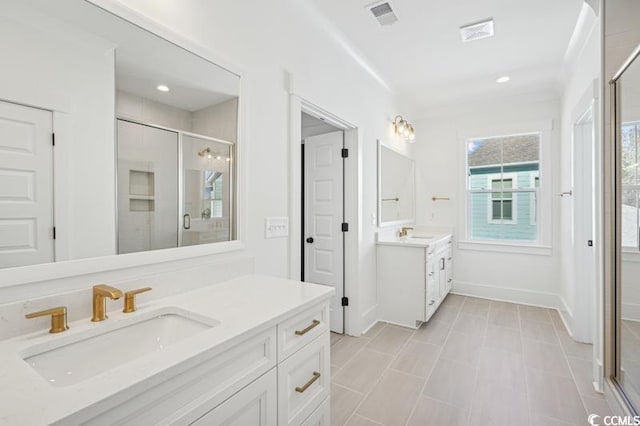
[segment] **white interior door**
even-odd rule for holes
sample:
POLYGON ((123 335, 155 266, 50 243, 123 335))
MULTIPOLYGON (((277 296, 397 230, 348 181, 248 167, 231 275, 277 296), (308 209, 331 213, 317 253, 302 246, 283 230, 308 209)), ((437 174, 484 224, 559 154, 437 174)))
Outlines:
POLYGON ((344 140, 342 131, 338 131, 304 139, 305 196, 304 194, 305 212, 304 237, 305 241, 304 260, 304 281, 335 287, 336 292, 331 302, 330 327, 332 331, 344 333, 344 313, 342 305, 342 298, 344 294, 344 235, 342 231, 342 224, 344 220, 344 185, 342 149, 344 140))
POLYGON ((53 220, 53 157, 52 134, 52 112, 0 101, 0 264, 2 268, 50 262, 54 261, 53 220))
POLYGON ((574 338, 580 342, 593 343, 593 337, 596 288, 596 251, 594 247, 595 224, 594 219, 595 212, 594 197, 595 190, 594 171, 594 127, 592 110, 590 108, 578 122, 574 124, 573 133, 574 191, 573 196, 573 218, 574 228, 573 233, 575 253, 574 262, 575 296, 574 322, 573 326, 574 338))

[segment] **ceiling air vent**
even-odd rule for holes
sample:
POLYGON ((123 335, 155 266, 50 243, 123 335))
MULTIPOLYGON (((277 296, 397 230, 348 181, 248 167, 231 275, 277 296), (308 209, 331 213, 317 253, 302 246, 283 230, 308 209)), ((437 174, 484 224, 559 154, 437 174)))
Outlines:
POLYGON ((462 26, 460 28, 462 40, 464 42, 468 42, 494 36, 494 22, 492 18, 486 20, 462 26))
POLYGON ((388 2, 380 3, 370 7, 370 10, 381 25, 390 25, 398 21, 398 19, 393 10, 388 2))

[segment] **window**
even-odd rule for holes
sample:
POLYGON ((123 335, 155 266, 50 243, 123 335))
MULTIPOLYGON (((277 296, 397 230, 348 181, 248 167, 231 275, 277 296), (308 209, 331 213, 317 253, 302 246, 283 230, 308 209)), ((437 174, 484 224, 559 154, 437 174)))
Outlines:
POLYGON ((529 242, 540 241, 540 231, 537 222, 539 193, 541 184, 540 177, 540 151, 541 137, 540 133, 530 133, 495 137, 470 139, 466 141, 467 199, 468 203, 467 214, 467 235, 470 240, 499 240, 529 242))
POLYGON ((622 237, 622 246, 629 248, 633 247, 637 249, 639 245, 638 239, 640 222, 640 172, 638 163, 640 158, 639 148, 640 142, 640 122, 631 122, 622 124, 622 237))
MULTIPOLYGON (((492 192, 491 215, 491 221, 513 221, 513 193, 509 192, 492 192)), ((491 189, 496 191, 513 188, 513 178, 499 178, 491 180, 491 189)))

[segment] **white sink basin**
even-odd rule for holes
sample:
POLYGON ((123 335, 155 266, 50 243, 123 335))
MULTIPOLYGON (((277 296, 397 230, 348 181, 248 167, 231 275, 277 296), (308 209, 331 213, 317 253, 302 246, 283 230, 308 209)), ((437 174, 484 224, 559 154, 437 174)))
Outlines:
POLYGON ((180 341, 216 326, 220 322, 177 308, 166 308, 144 313, 138 316, 103 324, 96 325, 96 330, 90 330, 65 339, 63 336, 53 349, 50 344, 43 344, 27 349, 21 354, 23 359, 44 378, 54 386, 62 387, 74 384, 148 354, 160 351, 180 341))

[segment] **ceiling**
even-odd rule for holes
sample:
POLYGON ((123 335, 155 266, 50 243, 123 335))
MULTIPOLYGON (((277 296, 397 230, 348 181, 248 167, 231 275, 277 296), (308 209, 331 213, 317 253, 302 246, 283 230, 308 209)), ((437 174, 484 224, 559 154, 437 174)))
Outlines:
MULTIPOLYGON (((116 64, 115 63, 116 88, 143 97, 188 111, 196 111, 237 97, 239 93, 239 76, 184 49, 82 0, 58 0, 54 3, 47 0, 24 0, 21 7, 29 7, 41 13, 49 31, 56 29, 73 40, 77 40, 80 34, 87 33, 81 39, 102 39, 109 48, 115 48, 116 64), (168 85, 170 92, 161 92, 156 89, 159 84, 168 85)), ((37 14, 31 13, 23 15, 34 18, 37 14)), ((30 23, 36 25, 37 21, 30 23)))
POLYGON ((395 92, 423 110, 468 99, 479 99, 486 96, 513 96, 521 93, 557 90, 560 83, 563 60, 583 3, 582 0, 395 0, 388 0, 400 20, 391 26, 380 26, 367 7, 372 0, 310 0, 327 19, 361 54, 395 92), (459 26, 493 17, 495 24, 495 36, 467 43, 461 41, 459 26), (495 79, 504 75, 511 76, 511 81, 505 84, 497 84, 495 79))

